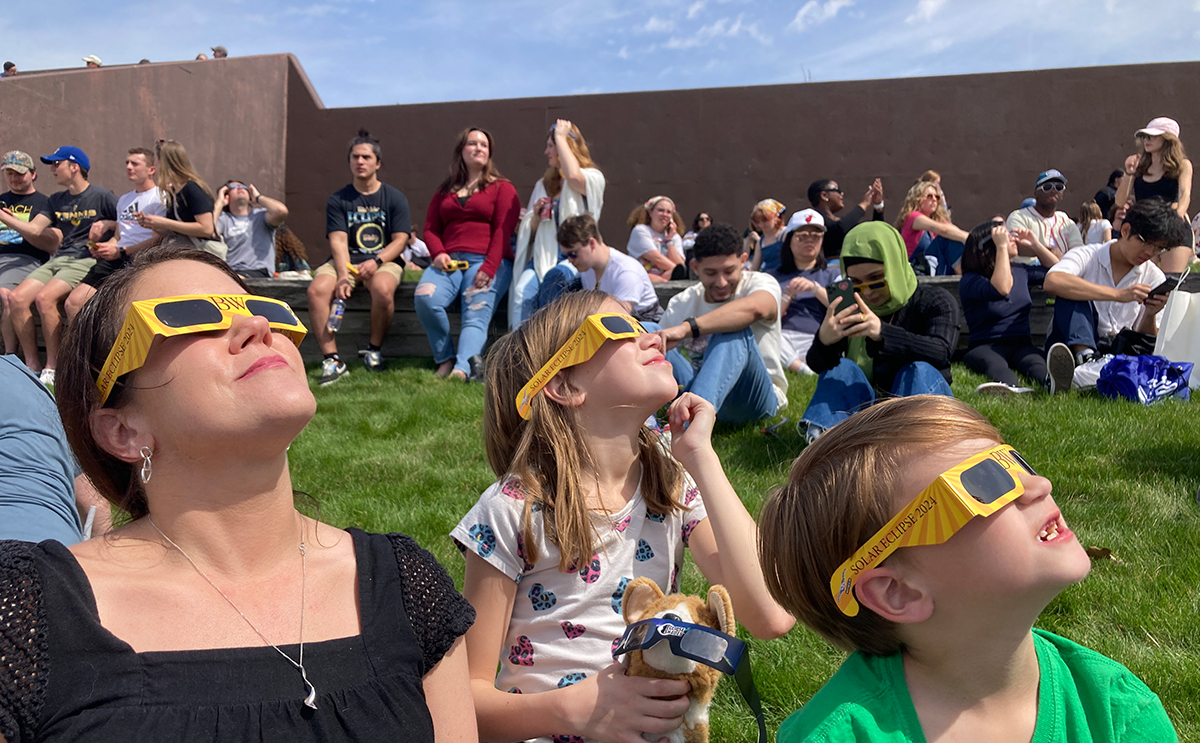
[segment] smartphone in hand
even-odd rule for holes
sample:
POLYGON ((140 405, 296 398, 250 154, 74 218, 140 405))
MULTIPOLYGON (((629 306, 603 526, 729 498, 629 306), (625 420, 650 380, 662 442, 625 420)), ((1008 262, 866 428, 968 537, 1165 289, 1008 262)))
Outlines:
POLYGON ((830 306, 834 303, 834 298, 841 297, 842 301, 837 307, 835 312, 840 312, 848 308, 856 305, 854 294, 853 282, 848 279, 843 278, 832 283, 826 287, 827 294, 830 306))
POLYGON ((1168 275, 1164 281, 1150 291, 1147 298, 1154 297, 1160 295, 1167 294, 1181 286, 1183 282, 1190 273, 1190 269, 1186 269, 1180 276, 1176 277, 1168 275))

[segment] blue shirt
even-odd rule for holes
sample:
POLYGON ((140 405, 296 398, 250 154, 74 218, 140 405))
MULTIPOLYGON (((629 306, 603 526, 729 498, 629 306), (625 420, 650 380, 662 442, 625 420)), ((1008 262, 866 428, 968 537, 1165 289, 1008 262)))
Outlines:
MULTIPOLYGON (((816 333, 826 314, 826 308, 810 291, 797 294, 786 310, 781 320, 781 329, 810 334, 816 333)), ((786 293, 787 286, 795 277, 805 277, 819 286, 827 286, 837 280, 840 275, 839 269, 830 267, 807 269, 785 274, 778 268, 767 272, 779 282, 782 293, 786 293)))
POLYGON ((1029 287, 1029 274, 1026 267, 1020 264, 1011 264, 1013 286, 1007 297, 1001 295, 991 283, 989 277, 974 273, 963 273, 959 285, 960 300, 969 329, 969 347, 1004 339, 1031 338, 1030 313, 1032 303, 1029 287))
POLYGON ((760 270, 766 272, 774 271, 779 269, 781 264, 781 252, 785 233, 781 234, 780 238, 771 244, 761 246, 761 263, 760 270))
POLYGON ((67 546, 81 541, 82 531, 75 503, 74 481, 78 468, 66 441, 65 433, 53 397, 15 355, 0 356, 0 388, 5 392, 0 397, 0 538, 37 542, 53 538, 67 546))

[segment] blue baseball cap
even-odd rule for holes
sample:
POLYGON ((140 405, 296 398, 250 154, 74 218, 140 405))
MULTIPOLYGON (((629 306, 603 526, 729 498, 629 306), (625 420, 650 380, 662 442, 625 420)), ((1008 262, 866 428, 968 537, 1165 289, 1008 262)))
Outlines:
POLYGON ((1049 181, 1061 181, 1064 185, 1067 184, 1067 179, 1058 169, 1050 169, 1039 174, 1035 182, 1035 188, 1049 181))
POLYGON ((48 164, 64 161, 69 161, 74 162, 84 169, 90 170, 90 162, 88 157, 81 149, 71 146, 61 146, 52 155, 40 157, 41 161, 48 164))

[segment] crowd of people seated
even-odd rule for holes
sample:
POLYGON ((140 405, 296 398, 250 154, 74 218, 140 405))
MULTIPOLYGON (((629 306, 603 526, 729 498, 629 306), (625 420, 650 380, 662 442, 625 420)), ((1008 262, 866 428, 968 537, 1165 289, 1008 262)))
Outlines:
MULTIPOLYGON (((1080 226, 1059 210, 1068 178, 1054 168, 1036 175, 1031 203, 965 231, 953 224, 937 172, 920 175, 889 224, 879 179, 849 211, 836 181, 815 180, 802 210, 767 197, 753 205, 745 231, 701 211, 688 232, 670 196, 654 196, 633 211, 626 251, 608 245, 598 226, 606 182, 576 124, 560 118, 546 136, 547 169, 522 212, 518 189, 499 172, 493 135, 474 126, 461 131, 416 241, 406 194, 382 181, 383 145, 363 130, 347 144, 351 182, 328 197, 325 223, 331 255, 308 284, 309 328, 282 299, 253 295, 246 281, 304 261, 303 247, 276 248, 287 205, 233 177, 214 192, 175 140, 129 149, 124 162, 130 190, 120 197, 89 181, 90 157, 72 145, 41 157, 62 191, 40 195, 34 158, 12 150, 0 162, 10 190, 0 195, 0 293, 5 349, 0 365, 0 563, 0 740, 154 739, 221 740, 619 741, 692 739, 706 723, 682 679, 630 677, 611 658, 627 636, 631 575, 676 592, 686 549, 749 634, 770 641, 800 622, 851 655, 822 689, 778 730, 778 741, 977 739, 1029 740, 1175 739, 1157 695, 1119 663, 1032 624, 1065 587, 1085 579, 1091 563, 1039 476, 981 415, 953 397, 950 384, 963 313, 970 335, 962 362, 992 379, 978 393, 1067 392, 1103 353, 1141 353, 1153 340, 1166 295, 1151 291, 1194 254, 1186 216, 1192 175, 1171 119, 1152 120, 1112 188, 1109 212, 1089 201, 1080 226), (413 298, 440 377, 484 382, 483 446, 496 479, 448 531, 466 561, 462 594, 434 558, 407 536, 338 529, 296 511, 287 451, 317 410, 299 347, 311 328, 324 355, 318 384, 330 385, 349 372, 335 335, 348 297, 364 287, 372 300, 365 368, 378 371, 404 267, 425 261, 413 298), (726 476, 712 442, 714 424, 759 421, 787 408, 790 373, 817 376, 799 423, 808 444, 755 523, 726 476), (1033 344, 1031 285, 1056 298, 1045 350, 1033 344), (509 329, 484 358, 488 327, 507 294, 509 329), (694 274, 662 308, 655 286, 694 274), (917 275, 958 273, 958 300, 938 282, 917 275), (446 309, 459 302, 463 329, 453 338, 446 309), (42 363, 34 312, 47 349, 42 363), (112 508, 129 518, 114 530, 112 508)), ((666 612, 654 625, 678 633, 678 615, 666 612)))

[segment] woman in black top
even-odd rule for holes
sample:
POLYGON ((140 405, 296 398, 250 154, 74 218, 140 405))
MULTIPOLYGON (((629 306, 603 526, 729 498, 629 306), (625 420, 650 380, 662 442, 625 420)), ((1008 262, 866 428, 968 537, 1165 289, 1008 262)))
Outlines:
POLYGON ((193 167, 183 145, 173 140, 160 140, 156 148, 157 156, 156 184, 164 195, 165 216, 140 214, 138 221, 140 225, 164 234, 163 245, 167 247, 202 247, 196 242, 218 239, 215 231, 214 198, 211 190, 193 167))
MULTIPOLYGON (((1158 117, 1134 135, 1139 152, 1126 158, 1124 165, 1126 175, 1116 195, 1116 204, 1120 207, 1126 205, 1131 196, 1136 201, 1158 198, 1171 205, 1185 221, 1189 220, 1188 213, 1192 183, 1193 167, 1186 155, 1180 137, 1180 129, 1177 122, 1167 117, 1158 117)), ((1157 262, 1164 272, 1181 272, 1194 255, 1192 245, 1176 247, 1161 255, 1157 262)), ((1119 225, 1114 224, 1114 234, 1119 230, 1119 225)))
POLYGON ((1003 221, 995 218, 973 228, 965 242, 962 263, 962 278, 959 284, 960 299, 970 332, 967 352, 962 361, 974 371, 994 381, 977 386, 976 393, 1002 395, 1019 392, 1034 392, 1031 388, 1020 386, 1015 371, 1048 388, 1048 370, 1043 351, 1034 345, 1031 335, 1030 314, 1032 303, 1029 287, 1031 278, 1044 278, 1045 268, 1038 269, 1040 276, 1031 274, 1031 267, 1010 262, 1017 254, 1017 243, 1010 237, 1003 221))
MULTIPOLYGON (((8 741, 477 741, 462 635, 475 617, 442 568, 407 536, 345 532, 305 517, 294 509, 286 448, 316 411, 293 336, 273 331, 265 317, 219 311, 241 303, 257 313, 240 279, 217 258, 197 251, 153 247, 105 283, 69 328, 58 379, 58 402, 76 458, 102 495, 128 512, 133 521, 106 536, 67 548, 57 543, 0 542, 0 596, 5 607, 0 629, 0 734, 8 741), (133 301, 196 294, 217 297, 198 304, 228 327, 122 345, 134 363, 145 353, 144 364, 117 378, 106 400, 97 386, 133 301)), ((178 303, 153 315, 177 328, 196 321, 178 303)), ((278 316, 298 322, 287 309, 259 302, 278 316)))

